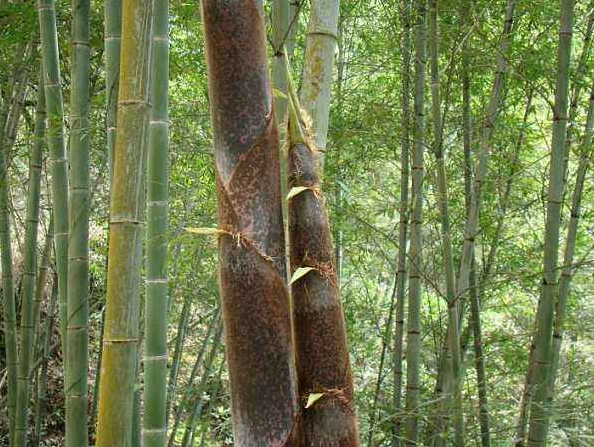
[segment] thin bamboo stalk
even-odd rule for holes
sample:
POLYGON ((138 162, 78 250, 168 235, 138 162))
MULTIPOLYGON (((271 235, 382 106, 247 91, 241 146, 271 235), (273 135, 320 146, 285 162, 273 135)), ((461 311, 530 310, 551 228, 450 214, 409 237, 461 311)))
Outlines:
MULTIPOLYGON (((18 385, 17 372, 18 355, 17 350, 15 301, 11 237, 11 227, 9 205, 10 194, 7 167, 7 144, 5 148, 5 126, 0 122, 0 168, 0 259, 2 270, 2 281, 6 361, 7 377, 7 398, 9 433, 9 445, 14 447, 14 434, 17 399, 17 389, 18 385)), ((3 104, 2 116, 6 119, 8 112, 7 104, 3 104)))
POLYGON ((55 308, 58 296, 57 280, 54 276, 52 291, 50 296, 50 300, 48 308, 47 318, 44 323, 43 340, 43 349, 41 370, 39 376, 37 394, 37 399, 35 411, 35 436, 32 442, 34 447, 38 446, 42 437, 42 426, 47 406, 47 375, 49 364, 51 357, 50 347, 51 343, 51 336, 54 320, 55 308))
POLYGON ((15 446, 25 446, 27 442, 27 412, 29 405, 29 378, 33 344, 34 326, 34 289, 37 265, 37 243, 39 216, 39 207, 40 185, 43 154, 46 145, 45 134, 46 121, 45 100, 42 86, 44 79, 40 76, 36 113, 34 138, 29 159, 29 175, 25 243, 24 268, 21 298, 21 338, 19 354, 17 400, 17 406, 15 424, 15 446))
POLYGON ((222 331, 222 325, 219 324, 210 350, 205 362, 201 380, 195 391, 195 399, 190 416, 188 420, 182 441, 181 447, 188 447, 192 446, 191 440, 196 427, 197 422, 200 416, 204 402, 203 395, 205 391, 207 382, 211 375, 211 370, 220 347, 222 331))
POLYGON ((419 420, 421 351, 421 309, 422 287, 422 229, 423 207, 424 161, 424 121, 425 99, 426 49, 426 0, 415 0, 414 61, 414 108, 413 131, 412 164, 412 207, 409 258, 410 265, 409 272, 408 321, 406 357, 407 361, 405 446, 417 446, 419 437, 419 420))
POLYGON ((560 356, 560 351, 564 333, 567 302, 574 271, 573 265, 578 231, 578 226, 581 214, 581 206, 586 175, 591 164, 592 144, 594 133, 594 79, 593 81, 589 101, 588 111, 584 133, 580 148, 580 157, 576 175, 575 185, 572 194, 570 216, 567 232, 566 243, 557 300, 555 306, 555 315, 549 372, 547 397, 548 407, 552 406, 560 356))
POLYGON ((70 106, 70 137, 69 232, 70 236, 68 248, 68 300, 67 349, 65 383, 66 395, 66 447, 78 447, 88 445, 87 422, 88 395, 88 352, 89 246, 90 170, 89 156, 90 148, 90 121, 88 116, 90 105, 90 17, 91 13, 90 0, 72 0, 72 52, 70 106))
POLYGON ((487 381, 482 336, 481 313, 481 305, 477 288, 474 264, 469 278, 471 309, 471 316, 473 332, 475 367, 477 378, 477 386, 479 402, 479 422, 481 434, 481 443, 483 447, 490 447, 491 443, 490 430, 490 425, 487 395, 487 381))
POLYGON ((186 388, 187 390, 180 403, 175 414, 174 422, 172 426, 168 444, 169 447, 173 447, 179 426, 183 413, 187 408, 189 404, 189 400, 190 396, 189 391, 193 390, 193 384, 198 372, 209 341, 212 334, 216 329, 217 333, 222 325, 219 310, 216 315, 211 321, 208 327, 206 334, 202 343, 195 362, 187 382, 186 388))
POLYGON ((103 348, 102 378, 100 383, 98 425, 96 446, 101 447, 130 447, 137 357, 139 338, 140 282, 142 251, 146 153, 149 111, 149 75, 153 1, 124 0, 122 12, 122 37, 118 105, 118 135, 115 148, 113 181, 111 194, 110 215, 109 260, 107 282, 107 294, 103 348))
POLYGON ((33 352, 36 353, 41 349, 39 346, 39 321, 41 304, 48 280, 47 279, 51 261, 53 242, 53 225, 54 227, 53 213, 50 212, 50 216, 44 245, 39 266, 35 288, 34 303, 34 340, 33 344, 34 348, 33 352))
POLYGON ((396 282, 396 308, 393 357, 394 391, 393 401, 395 416, 393 428, 392 447, 398 447, 402 446, 401 437, 401 429, 403 418, 401 414, 403 409, 402 400, 404 338, 405 320, 405 314, 407 259, 407 249, 409 218, 410 146, 411 129, 410 108, 410 72, 411 50, 411 0, 404 0, 402 19, 403 24, 402 47, 402 78, 401 93, 402 115, 401 123, 402 129, 400 164, 400 178, 399 241, 396 282))
POLYGON ((550 416, 547 400, 547 392, 551 358, 551 348, 554 314, 555 299, 559 284, 558 259, 559 239, 563 192, 565 141, 568 117, 569 68, 571 56, 571 44, 573 32, 574 0, 561 0, 559 40, 557 54, 557 78, 556 83, 551 157, 546 224, 545 225, 543 263, 543 278, 540 298, 537 310, 534 358, 535 362, 533 385, 535 390, 531 405, 528 443, 529 447, 545 447, 547 440, 548 420, 550 416))
POLYGON ((166 412, 168 420, 171 412, 172 403, 174 402, 175 398, 181 358, 186 331, 188 323, 192 300, 190 294, 187 294, 184 300, 178 323, 176 335, 174 352, 169 373, 167 397, 167 405, 166 412))
POLYGON ((38 0, 37 4, 40 30, 44 84, 47 118, 47 138, 50 151, 52 187, 52 202, 54 213, 54 239, 56 266, 58 278, 59 308, 63 358, 67 358, 66 327, 67 321, 68 283, 67 279, 68 261, 69 228, 68 217, 68 163, 64 141, 63 128, 63 104, 55 8, 55 0, 38 0))
POLYGON ((168 191, 168 97, 169 59, 169 16, 167 0, 154 0, 154 7, 151 72, 151 109, 149 130, 147 193, 146 275, 145 330, 144 383, 144 411, 142 435, 144 447, 164 447, 167 439, 167 361, 168 291, 167 261, 168 191))
POLYGON ((122 16, 122 0, 105 0, 104 7, 104 20, 105 28, 104 32, 105 50, 105 69, 106 91, 107 108, 106 119, 107 143, 108 158, 109 180, 110 186, 112 182, 114 166, 114 155, 117 133, 117 116, 119 85, 121 38, 122 16))
MULTIPOLYGON (((448 308, 449 340, 449 347, 451 354, 451 374, 453 398, 453 404, 452 408, 454 427, 454 446, 459 447, 464 447, 464 420, 462 402, 460 352, 460 346, 458 306, 456 298, 454 265, 449 212, 449 197, 442 137, 443 131, 440 92, 439 59, 438 0, 429 0, 429 44, 431 84, 433 133, 434 137, 433 148, 437 166, 437 201, 440 217, 442 246, 446 288, 446 300, 448 308)), ((442 437, 445 430, 438 433, 438 437, 442 437)))

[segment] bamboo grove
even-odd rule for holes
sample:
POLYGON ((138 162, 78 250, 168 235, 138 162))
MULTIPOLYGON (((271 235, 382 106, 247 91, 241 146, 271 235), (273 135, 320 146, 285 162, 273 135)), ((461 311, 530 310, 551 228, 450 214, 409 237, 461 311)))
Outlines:
POLYGON ((594 146, 594 0, 369 0, 203 0, 196 2, 157 0, 0 0, 0 404, 0 447, 306 447, 501 447, 590 446, 594 441, 594 310, 593 299, 594 183, 591 168, 594 146))

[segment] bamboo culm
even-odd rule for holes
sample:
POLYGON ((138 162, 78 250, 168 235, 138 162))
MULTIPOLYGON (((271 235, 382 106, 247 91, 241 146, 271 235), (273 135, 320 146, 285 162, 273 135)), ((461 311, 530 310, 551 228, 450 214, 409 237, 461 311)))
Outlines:
POLYGON ((18 372, 17 407, 15 422, 15 446, 19 447, 27 445, 27 414, 29 405, 30 383, 29 377, 32 355, 35 313, 34 293, 37 265, 37 243, 39 216, 39 203, 42 162, 46 143, 45 136, 46 121, 45 100, 42 86, 44 81, 40 75, 39 90, 36 111, 34 139, 31 149, 29 160, 29 174, 25 242, 24 270, 21 297, 21 330, 18 372))
POLYGON ((419 423, 420 415, 418 411, 420 394, 421 340, 422 252, 423 187, 424 181, 424 120, 425 98, 426 48, 426 0, 415 0, 415 14, 416 18, 414 36, 414 108, 413 131, 412 164, 412 206, 409 257, 409 285, 407 327, 407 346, 406 351, 407 367, 406 390, 406 408, 405 446, 417 446, 419 437, 419 423))
MULTIPOLYGON (((448 186, 446 174, 444 154, 442 147, 442 118, 440 92, 439 61, 438 10, 438 0, 429 0, 429 48, 430 60, 432 108, 433 136, 434 136, 433 149, 436 158, 437 182, 437 199, 441 225, 441 234, 446 286, 446 300, 448 308, 449 340, 449 347, 451 355, 451 373, 453 398, 454 446, 459 447, 464 447, 464 423, 462 402, 460 352, 460 340, 458 328, 458 306, 456 298, 454 265, 450 223, 448 186)), ((438 437, 442 437, 440 432, 438 437)))
POLYGON ((554 395, 555 385, 559 364, 561 345, 563 339, 567 302, 574 270, 573 266, 579 222, 581 214, 581 205, 585 180, 591 163, 592 145, 594 130, 594 80, 590 94, 588 113, 584 133, 580 149, 580 155, 574 188, 572 193, 570 218, 567 230, 566 243, 557 300, 555 306, 555 315, 551 353, 551 359, 548 376, 547 405, 552 406, 554 395))
POLYGON ((149 114, 149 74, 153 8, 152 1, 124 0, 122 10, 122 40, 120 66, 118 105, 118 134, 115 147, 110 210, 109 258, 107 278, 107 294, 103 345, 102 376, 99 391, 99 408, 96 446, 101 447, 129 447, 131 442, 134 394, 138 354, 139 330, 140 290, 145 190, 146 155, 149 114))
POLYGON ((54 212, 54 240, 56 267, 58 278, 59 308, 63 358, 67 359, 66 327, 67 323, 68 283, 68 245, 69 241, 68 202, 68 161, 66 157, 66 149, 64 141, 63 104, 58 43, 55 8, 55 0, 37 0, 40 31, 44 85, 47 119, 47 139, 50 153, 52 205, 54 212))
POLYGON ((296 445, 299 408, 290 305, 286 281, 285 250, 280 183, 279 144, 276 117, 268 75, 265 30, 260 4, 254 0, 226 3, 213 0, 202 0, 202 8, 209 86, 210 111, 213 127, 219 222, 219 273, 222 307, 225 326, 225 342, 231 394, 231 405, 234 445, 238 447, 291 447, 296 445), (275 399, 261 400, 264 395, 274 395, 275 399))
POLYGON ((90 17, 91 11, 90 0, 72 0, 72 52, 70 106, 70 144, 69 223, 68 268, 67 347, 65 384, 66 394, 66 447, 79 447, 88 445, 87 424, 88 392, 88 328, 89 310, 88 306, 89 292, 89 224, 90 202, 90 121, 88 116, 90 107, 90 17))
POLYGON ((337 44, 339 9, 340 0, 312 0, 310 4, 311 8, 306 40, 305 58, 299 98, 301 106, 311 119, 312 125, 311 132, 318 150, 318 168, 322 177, 324 164, 324 155, 326 147, 330 112, 330 99, 331 95, 335 55, 337 44))
POLYGON ((107 108, 106 119, 107 145, 109 178, 109 184, 111 185, 113 176, 114 162, 114 155, 117 133, 117 116, 119 85, 121 38, 122 16, 122 0, 105 0, 104 7, 104 20, 105 28, 104 32, 105 50, 105 72, 107 108))
POLYGON ((147 173, 147 219, 146 252, 145 350, 144 361, 144 408, 142 438, 144 447, 165 447, 167 438, 167 357, 168 293, 167 259, 168 167, 169 162, 168 135, 169 23, 168 0, 154 0, 153 29, 150 86, 151 103, 147 173))
POLYGON ((53 283, 48 310, 47 318, 44 322, 43 341, 42 346, 42 357, 43 361, 39 375, 37 393, 37 399, 35 411, 35 436, 32 442, 33 446, 37 447, 40 443, 43 432, 42 431, 43 422, 47 406, 47 374, 51 357, 50 349, 52 328, 53 329, 55 309, 58 297, 57 280, 54 275, 53 283))
POLYGON ((403 134, 401 140, 401 151, 400 158, 401 174, 400 178, 399 241, 397 272, 396 308, 393 357, 394 383, 394 395, 393 399, 394 411, 396 413, 393 430, 392 447, 401 447, 402 403, 403 363, 403 347, 405 323, 406 278, 407 266, 407 248, 409 220, 409 197, 410 167, 409 157, 410 151, 410 78, 411 42, 410 34, 411 6, 411 0, 404 0, 402 18, 404 29, 402 40, 402 84, 401 88, 402 114, 402 124, 403 134))
POLYGON ((556 85, 548 194, 547 213, 545 228, 543 262, 543 274, 540 300, 537 308, 534 359, 535 363, 533 384, 535 389, 531 405, 528 438, 528 447, 545 447, 547 440, 548 419, 550 415, 547 403, 547 394, 551 357, 551 347, 555 300, 559 284, 558 257, 561 210, 562 210, 565 148, 565 141, 568 116, 567 117, 569 81, 569 71, 573 30, 574 0, 561 0, 561 6, 559 40, 557 54, 557 76, 556 85))

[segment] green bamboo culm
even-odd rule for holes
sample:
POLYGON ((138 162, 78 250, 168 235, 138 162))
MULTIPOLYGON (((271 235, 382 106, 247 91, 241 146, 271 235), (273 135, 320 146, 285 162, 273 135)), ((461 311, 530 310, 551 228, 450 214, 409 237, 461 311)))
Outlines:
POLYGON ((121 42, 122 6, 122 0, 105 0, 104 7, 104 29, 106 93, 107 108, 106 119, 108 154, 108 165, 110 186, 112 181, 113 173, 114 154, 117 132, 117 107, 119 87, 120 54, 121 42))
MULTIPOLYGON (((439 59, 438 0, 429 0, 429 47, 431 80, 430 85, 432 99, 433 149, 436 160, 437 182, 437 202, 440 216, 442 247, 446 288, 446 299, 448 308, 449 340, 449 348, 451 355, 452 395, 452 409, 454 425, 454 446, 459 447, 464 447, 464 422, 462 402, 460 351, 460 337, 458 327, 458 307, 456 297, 455 272, 451 234, 449 207, 449 197, 445 158, 443 148, 443 134, 440 92, 439 59)), ((441 433, 439 438, 444 438, 441 433)))
POLYGON ((406 392, 406 401, 405 446, 418 446, 419 431, 418 429, 420 417, 418 410, 420 395, 421 335, 421 309, 422 287, 421 279, 422 269, 422 226, 423 204, 424 162, 424 119, 425 97, 426 48, 426 0, 415 0, 415 7, 416 20, 414 36, 414 56, 415 64, 414 87, 414 111, 412 161, 412 209, 409 258, 410 262, 407 343, 406 353, 407 363, 406 392))
POLYGON ((37 241, 38 231, 40 183, 43 154, 46 142, 45 137, 46 120, 45 103, 45 98, 43 90, 43 79, 40 79, 36 111, 34 138, 29 159, 29 175, 25 240, 24 269, 21 293, 21 330, 18 366, 17 407, 15 417, 15 446, 22 447, 27 446, 27 417, 29 402, 29 378, 32 353, 34 329, 34 292, 37 264, 37 241))
POLYGON ((574 0, 561 0, 560 26, 557 56, 557 75, 555 97, 548 194, 547 215, 545 226, 542 287, 536 317, 535 349, 534 354, 535 366, 533 378, 534 394, 531 407, 528 441, 528 447, 545 447, 547 442, 548 421, 550 414, 547 402, 547 394, 551 355, 554 309, 559 283, 558 258, 561 213, 563 200, 563 192, 565 141, 568 117, 569 75, 574 13, 574 0))
POLYGON ((40 31, 45 99, 46 103, 47 123, 47 140, 50 152, 51 172, 52 203, 54 211, 54 239, 56 266, 58 278, 59 310, 63 358, 67 358, 66 328, 67 320, 67 298, 68 294, 67 283, 69 229, 68 216, 68 163, 64 141, 63 118, 63 104, 55 9, 54 0, 37 0, 40 31))
POLYGON ((110 209, 109 261, 107 277, 107 294, 103 345, 102 378, 99 389, 99 408, 96 446, 101 447, 130 447, 139 331, 140 283, 142 252, 144 202, 145 194, 146 139, 148 130, 149 106, 149 68, 152 26, 152 1, 134 0, 124 0, 122 11, 122 36, 118 104, 118 135, 115 147, 110 209))
POLYGON ((70 114, 70 150, 69 223, 70 242, 68 248, 68 284, 66 382, 66 447, 80 447, 87 446, 88 346, 89 234, 89 203, 90 199, 89 178, 90 125, 88 116, 90 104, 89 91, 90 51, 90 0, 72 0, 72 49, 70 114))
POLYGON ((586 177, 592 161, 592 143, 594 135, 594 78, 590 92, 590 96, 586 122, 581 144, 579 162, 576 174, 576 179, 571 201, 570 219, 568 224, 565 249, 557 302, 555 306, 555 319, 553 333, 551 360, 549 367, 548 390, 547 402, 549 406, 553 403, 556 379, 559 367, 560 355, 564 332, 565 321, 567 310, 567 302, 574 270, 574 258, 578 233, 578 225, 581 214, 581 205, 586 177))
POLYGON ((145 313, 144 402, 144 412, 142 436, 144 447, 165 447, 167 437, 167 416, 166 411, 167 389, 167 335, 168 317, 167 237, 168 187, 168 44, 168 0, 154 0, 154 5, 150 91, 151 95, 151 108, 149 128, 147 191, 146 288, 145 313))
POLYGON ((395 325, 394 330, 393 367, 393 409, 397 415, 393 425, 392 447, 401 447, 402 443, 401 433, 403 418, 401 414, 403 409, 402 404, 403 362, 403 348, 405 320, 405 306, 407 278, 407 252, 409 217, 410 150, 411 127, 410 122, 410 71, 411 49, 411 0, 403 0, 401 19, 404 30, 401 41, 402 48, 401 97, 402 113, 401 124, 403 131, 401 142, 400 165, 400 174, 399 239, 399 247, 397 261, 395 325))
MULTIPOLYGON (((7 403, 9 430, 9 446, 14 447, 14 426, 16 407, 17 383, 17 352, 15 298, 14 293, 13 268, 10 227, 9 196, 9 185, 7 171, 7 146, 5 148, 4 119, 0 123, 0 261, 2 269, 2 281, 5 347, 7 378, 7 403)), ((2 105, 2 116, 7 117, 7 104, 2 105)))
MULTIPOLYGON (((31 443, 33 447, 38 447, 41 439, 43 421, 47 404, 47 380, 48 364, 50 360, 50 354, 51 332, 54 322, 55 307, 56 307, 58 295, 57 286, 57 279, 54 273, 52 283, 52 289, 46 318, 43 323, 44 327, 43 332, 39 328, 34 352, 41 352, 42 358, 42 362, 37 383, 37 398, 35 408, 35 435, 31 443)), ((41 299, 44 291, 50 264, 50 259, 52 252, 51 248, 53 239, 53 212, 50 216, 44 249, 37 279, 37 284, 35 294, 41 299)), ((39 321, 39 315, 37 315, 37 321, 39 321)), ((38 306, 37 311, 38 313, 40 305, 38 306)))

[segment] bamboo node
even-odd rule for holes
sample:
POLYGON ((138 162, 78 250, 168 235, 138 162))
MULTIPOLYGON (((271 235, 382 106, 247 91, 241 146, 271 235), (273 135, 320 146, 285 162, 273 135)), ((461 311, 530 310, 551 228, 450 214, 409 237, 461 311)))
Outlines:
POLYGON ((133 343, 137 343, 139 339, 135 338, 130 338, 132 339, 104 339, 103 342, 105 344, 116 344, 133 343))
POLYGON ((167 361, 168 357, 167 353, 163 355, 153 356, 145 356, 143 359, 144 362, 152 362, 163 361, 167 361))

